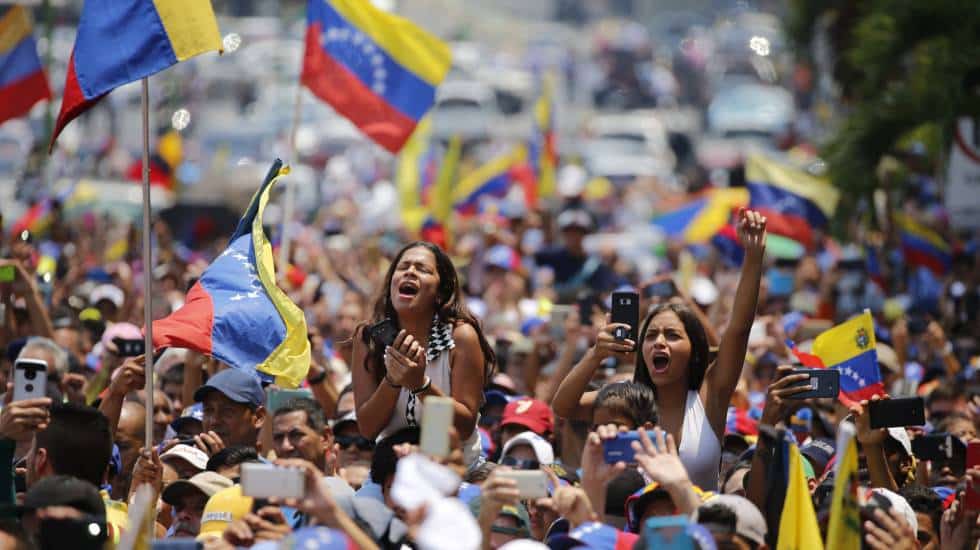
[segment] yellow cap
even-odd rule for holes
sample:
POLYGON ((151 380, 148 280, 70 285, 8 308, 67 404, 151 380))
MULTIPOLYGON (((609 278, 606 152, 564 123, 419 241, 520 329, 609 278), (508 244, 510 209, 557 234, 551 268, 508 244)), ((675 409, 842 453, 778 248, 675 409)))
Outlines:
POLYGON ((200 532, 197 538, 201 540, 215 536, 221 537, 224 531, 231 523, 240 519, 250 512, 253 505, 253 499, 242 494, 241 485, 235 485, 215 493, 206 504, 202 516, 200 532))

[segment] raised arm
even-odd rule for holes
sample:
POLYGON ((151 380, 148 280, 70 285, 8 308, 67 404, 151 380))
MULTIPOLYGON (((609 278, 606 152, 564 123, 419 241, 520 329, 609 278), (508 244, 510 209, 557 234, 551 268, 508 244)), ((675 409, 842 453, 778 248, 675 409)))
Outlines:
POLYGON ((629 340, 617 341, 613 335, 613 329, 618 326, 628 328, 628 325, 610 323, 601 328, 596 339, 596 343, 561 382, 551 402, 552 407, 556 414, 568 419, 591 420, 596 391, 585 392, 598 366, 608 357, 616 357, 626 363, 635 362, 635 343, 629 340))
POLYGON ((749 335, 756 311, 761 277, 766 238, 766 218, 757 212, 741 209, 738 215, 738 232, 741 244, 746 251, 729 323, 721 339, 716 363, 707 372, 701 394, 711 426, 717 434, 722 431, 729 402, 739 379, 744 361, 749 335))

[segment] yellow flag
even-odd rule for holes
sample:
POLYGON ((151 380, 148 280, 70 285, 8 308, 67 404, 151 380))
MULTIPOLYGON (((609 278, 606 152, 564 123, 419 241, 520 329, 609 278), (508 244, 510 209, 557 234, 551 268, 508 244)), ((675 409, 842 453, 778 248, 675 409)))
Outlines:
POLYGON ((418 232, 422 225, 426 214, 426 210, 422 203, 420 164, 428 149, 431 136, 431 116, 426 116, 419 123, 409 139, 399 154, 396 178, 402 221, 406 228, 414 234, 418 232))
POLYGON ((787 490, 779 526, 779 536, 776 550, 819 550, 823 547, 817 520, 803 469, 802 458, 796 445, 789 445, 789 474, 787 490))
POLYGON ((857 500, 858 451, 851 426, 845 423, 841 427, 837 449, 839 460, 836 464, 836 474, 831 504, 827 537, 827 550, 861 550, 861 540, 860 513, 857 500))

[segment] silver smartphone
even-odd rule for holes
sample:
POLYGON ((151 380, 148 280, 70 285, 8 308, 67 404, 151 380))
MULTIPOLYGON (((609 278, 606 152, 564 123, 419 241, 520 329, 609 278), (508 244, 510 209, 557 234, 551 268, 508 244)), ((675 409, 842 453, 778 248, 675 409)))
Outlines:
POLYGON ((507 471, 501 471, 498 475, 504 478, 515 480, 521 499, 534 499, 548 497, 548 478, 546 473, 541 470, 509 470, 507 471))
POLYGON ((14 376, 13 401, 18 401, 45 397, 46 393, 47 377, 48 366, 46 361, 37 359, 17 359, 14 365, 14 376))
POLYGON ((424 404, 420 438, 420 450, 427 455, 437 457, 447 457, 450 451, 450 442, 449 431, 453 421, 454 411, 454 400, 450 397, 429 396, 424 399, 424 404))
POLYGON ((243 495, 258 498, 303 498, 305 494, 305 473, 301 469, 278 466, 273 464, 255 463, 243 463, 241 467, 241 483, 243 495))

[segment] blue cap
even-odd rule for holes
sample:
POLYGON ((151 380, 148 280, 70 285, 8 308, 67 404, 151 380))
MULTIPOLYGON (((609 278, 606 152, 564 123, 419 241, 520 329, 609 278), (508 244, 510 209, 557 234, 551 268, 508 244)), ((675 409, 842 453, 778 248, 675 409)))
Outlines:
POLYGON ((205 396, 212 391, 218 391, 230 400, 256 408, 263 405, 265 401, 265 396, 260 382, 256 376, 241 369, 228 368, 221 371, 212 377, 202 386, 195 391, 193 399, 197 402, 203 402, 205 396))
POLYGON ((493 389, 484 392, 485 404, 502 404, 506 405, 516 398, 507 394, 499 390, 493 389))
POLYGON ((179 432, 182 426, 188 422, 195 421, 199 423, 203 421, 203 407, 202 403, 196 403, 184 409, 181 416, 172 421, 171 427, 174 431, 179 432))

